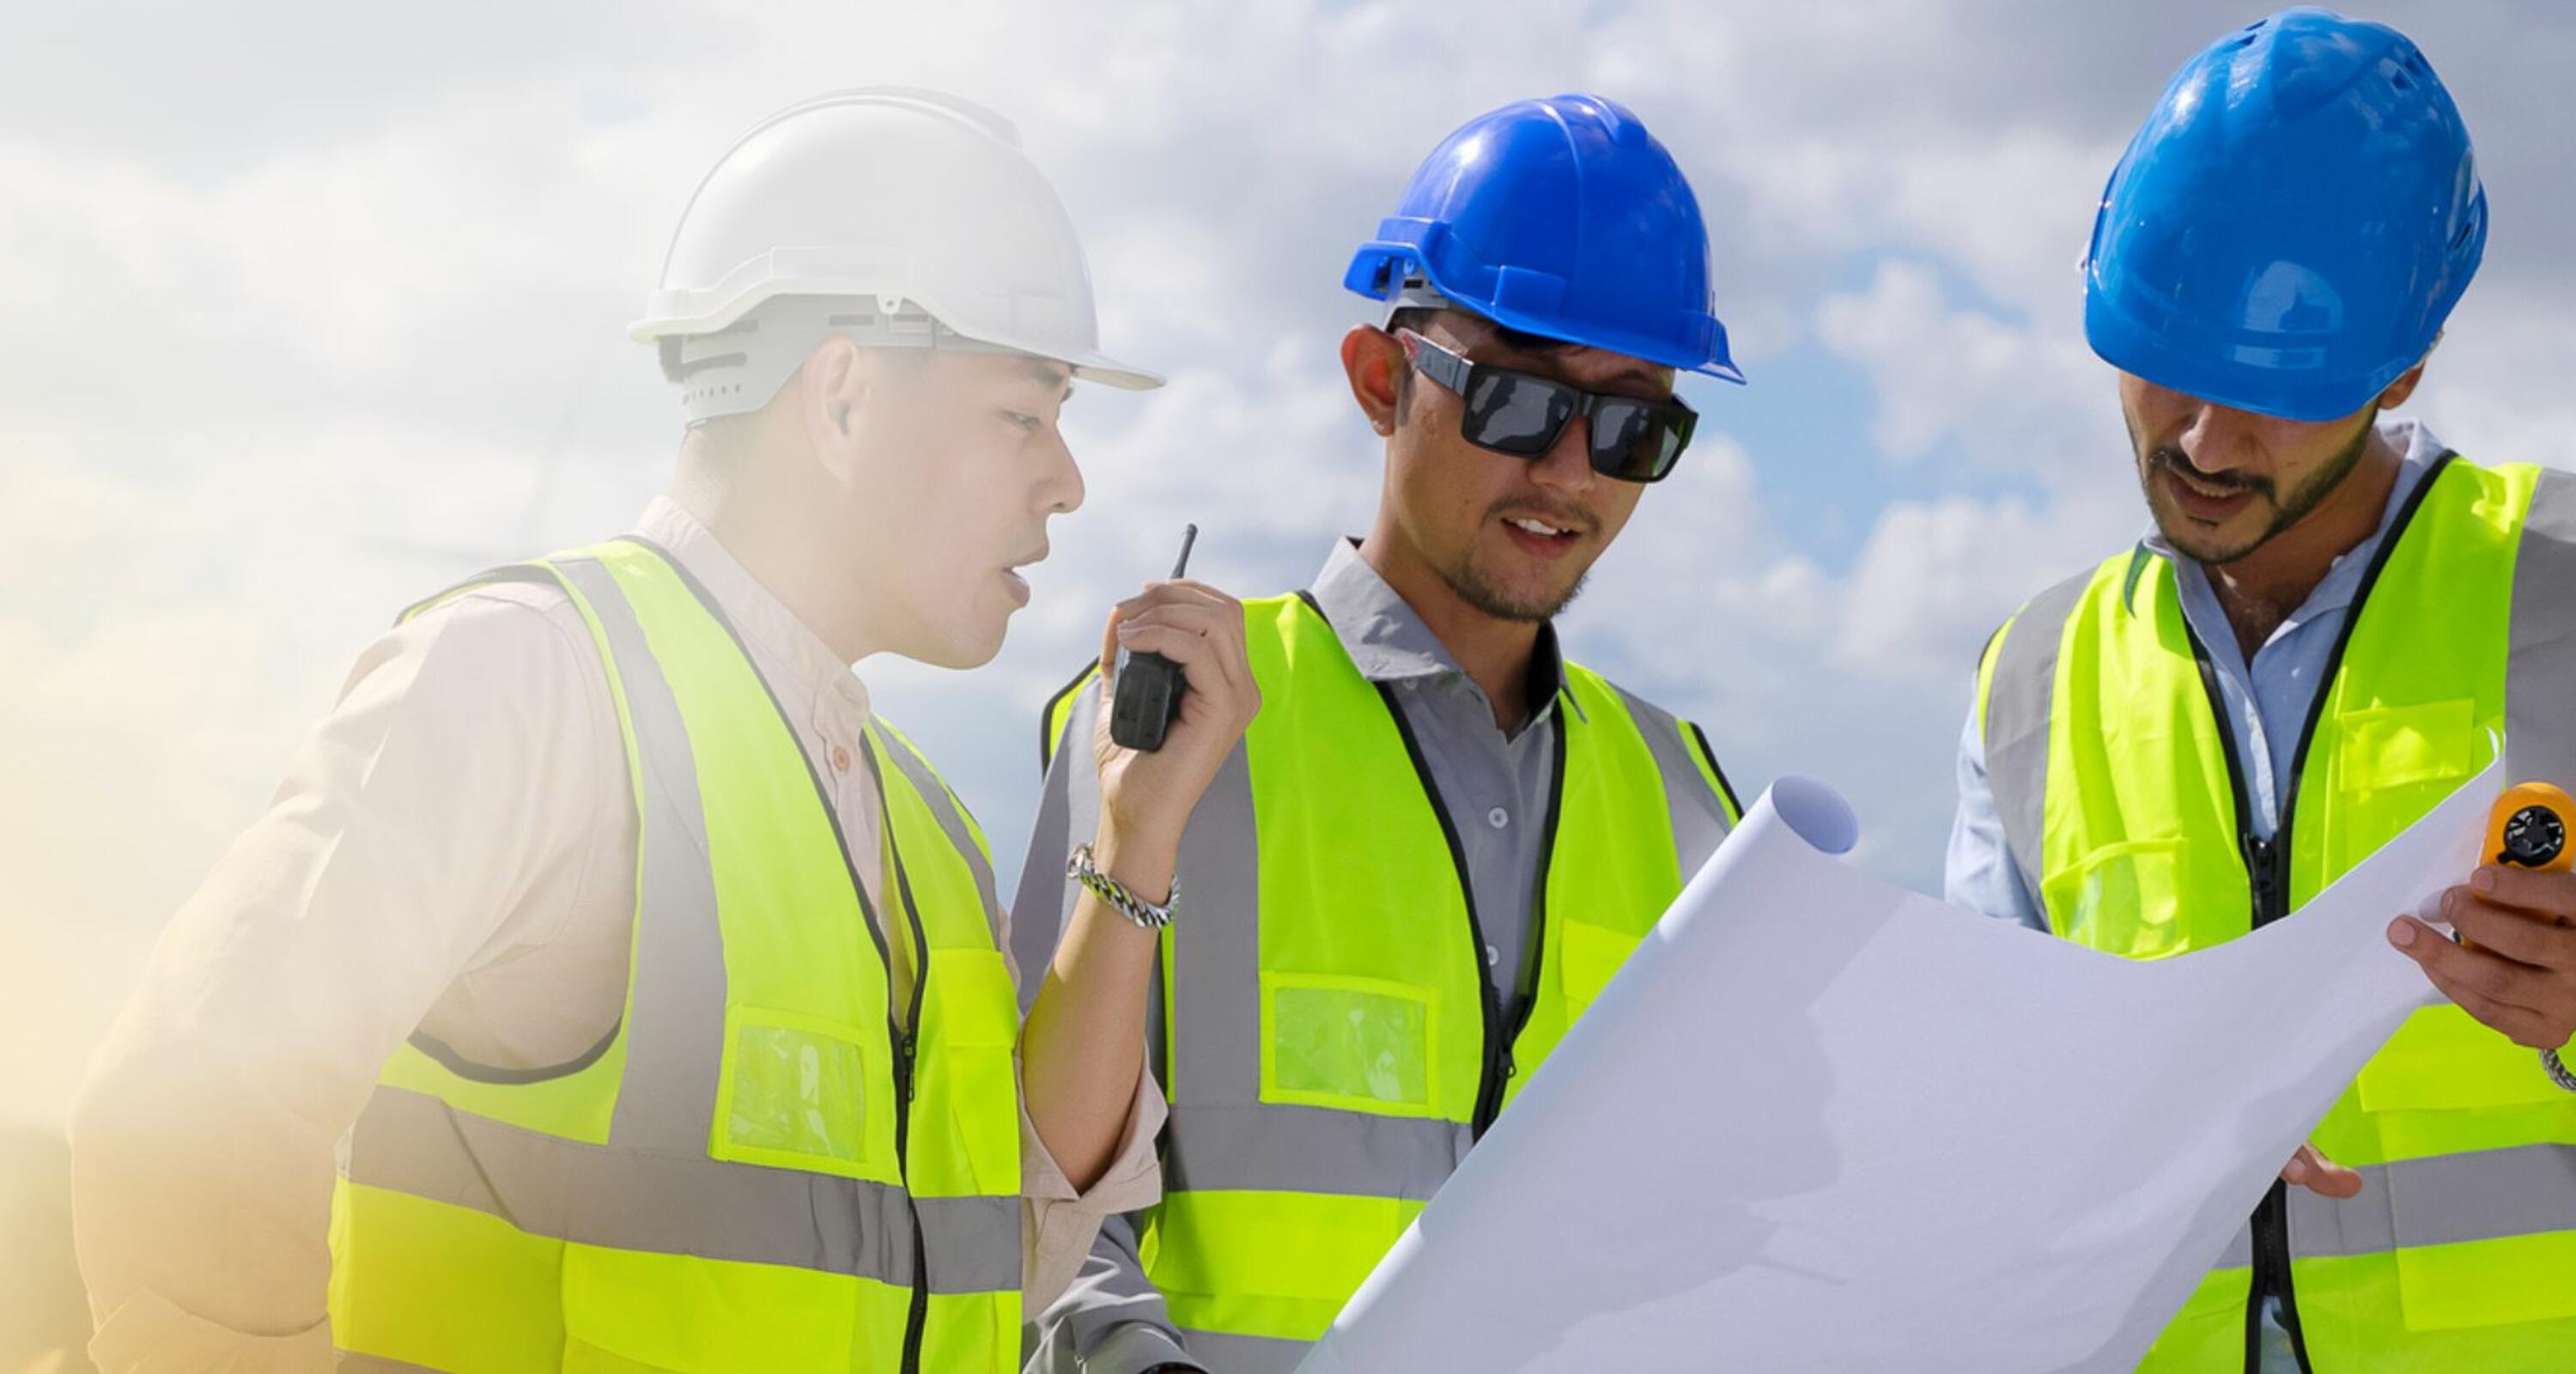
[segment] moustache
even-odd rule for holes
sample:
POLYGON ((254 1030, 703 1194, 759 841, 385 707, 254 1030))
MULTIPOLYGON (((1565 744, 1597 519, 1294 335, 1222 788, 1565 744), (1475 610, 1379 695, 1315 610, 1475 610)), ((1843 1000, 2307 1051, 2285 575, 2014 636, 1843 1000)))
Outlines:
POLYGON ((2149 452, 2150 465, 2169 470, 2201 486, 2233 491, 2251 492, 2269 497, 2274 495, 2274 485, 2268 478, 2236 473, 2208 473, 2198 469, 2179 448, 2159 447, 2149 452))

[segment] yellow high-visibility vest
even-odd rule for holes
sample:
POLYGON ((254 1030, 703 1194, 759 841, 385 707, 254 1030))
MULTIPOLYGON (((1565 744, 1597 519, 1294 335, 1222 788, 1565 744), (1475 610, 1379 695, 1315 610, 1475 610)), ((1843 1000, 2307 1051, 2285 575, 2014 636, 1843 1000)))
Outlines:
MULTIPOLYGON (((2511 777, 2576 783, 2576 477, 2520 466, 2486 469, 2447 457, 2419 485, 2358 590, 2283 788, 2279 831, 2261 840, 2247 818, 2242 762, 2218 713, 2206 655, 2182 615, 2174 565, 2138 548, 2035 597, 1989 645, 1981 670, 1980 708, 1990 779, 2015 862, 2034 882, 2056 934, 2130 958, 2159 958, 2221 942, 2287 915, 2434 806, 2504 749, 2511 777)), ((2533 1054, 2447 1004, 2417 1012, 2368 1064, 2312 1134, 2324 1154, 2363 1173, 2364 1193, 2346 1202, 2278 1186, 2152 1350, 2147 1370, 2251 1370, 2255 1293, 2279 1299, 2313 1372, 2576 1370, 2576 1096, 2554 1087, 2533 1054)))
POLYGON ((1019 1364, 1021 1226, 1015 996, 991 931, 996 896, 981 834, 922 758, 887 726, 871 724, 863 748, 885 806, 883 923, 859 884, 820 779, 728 621, 690 576, 656 546, 628 538, 486 576, 561 586, 594 637, 616 707, 638 819, 637 903, 627 999, 616 1031, 576 1062, 535 1072, 489 1070, 420 1035, 395 1054, 351 1136, 333 1207, 330 1312, 345 1368, 475 1371, 1009 1371, 1019 1364), (916 975, 910 1008, 892 1008, 883 930, 906 942, 916 975))
MULTIPOLYGON (((1555 712, 1557 773, 1534 912, 1540 957, 1516 1024, 1491 987, 1457 833, 1391 689, 1365 679, 1316 605, 1290 595, 1246 603, 1247 649, 1264 704, 1243 745, 1244 778, 1222 776, 1193 816, 1180 861, 1189 910, 1166 934, 1161 967, 1170 1118, 1165 1141, 1166 1195, 1144 1226, 1141 1258, 1193 1354, 1219 1370, 1290 1369, 1680 892, 1677 808, 1739 816, 1701 733, 1571 662, 1555 712)), ((1085 674, 1056 699, 1045 738, 1059 745, 1092 677, 1085 674)))

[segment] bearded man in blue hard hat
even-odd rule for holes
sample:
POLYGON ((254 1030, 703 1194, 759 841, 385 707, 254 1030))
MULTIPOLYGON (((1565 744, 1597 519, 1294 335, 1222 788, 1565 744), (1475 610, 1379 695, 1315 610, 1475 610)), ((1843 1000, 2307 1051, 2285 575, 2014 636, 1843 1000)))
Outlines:
POLYGON ((1551 620, 1690 441, 1696 416, 1672 394, 1680 370, 1740 381, 1711 308, 1708 239, 1693 192, 1671 157, 1631 112, 1603 98, 1572 95, 1513 104, 1472 120, 1433 150, 1344 279, 1387 313, 1347 333, 1339 350, 1355 405, 1385 444, 1384 484, 1364 538, 1335 540, 1306 589, 1244 604, 1243 631, 1261 710, 1169 852, 1074 847, 1101 826, 1100 780, 1128 763, 1104 725, 1102 667, 1077 677, 1046 715, 1046 795, 1014 911, 1022 958, 1058 979, 1132 981, 1134 1018, 1114 1031, 1158 1062, 1170 1097, 1164 1200, 1107 1232, 1074 1289, 1044 1316, 1032 1369, 1289 1371, 1735 822, 1739 810, 1702 731, 1563 657, 1551 620), (1060 944, 1052 936, 1080 884, 1122 892, 1137 909, 1173 908, 1166 932, 1077 917, 1060 944))
MULTIPOLYGON (((2225 36, 2182 67, 2108 182, 2085 268, 2087 339, 2113 368, 2153 526, 2138 544, 2036 596, 1988 643, 1963 744, 1947 885, 1952 900, 2129 958, 2166 958, 2282 919, 2502 753, 2511 780, 2576 780, 2576 475, 2459 458, 2419 423, 2385 416, 2415 392, 2443 323, 2480 263, 2488 210, 2459 110, 2417 47, 2395 30, 2301 7, 2225 36)), ((2576 1357, 2576 1085, 2555 1056, 2576 1032, 2576 877, 2501 863, 2444 894, 2442 914, 2470 944, 2398 915, 2386 933, 2448 999, 2417 1012, 2362 1071, 2150 1353, 2148 1370, 2565 1370, 2576 1357)), ((2283 988, 2284 999, 2333 995, 2330 988, 2283 988)))

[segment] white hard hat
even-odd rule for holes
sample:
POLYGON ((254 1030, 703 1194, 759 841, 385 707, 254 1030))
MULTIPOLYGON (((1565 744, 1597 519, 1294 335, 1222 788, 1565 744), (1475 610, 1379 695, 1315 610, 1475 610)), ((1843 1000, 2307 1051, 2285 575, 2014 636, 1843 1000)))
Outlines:
POLYGON ((1079 377, 1130 390, 1159 386, 1161 377, 1102 355, 1085 257, 1062 204, 1001 117, 955 97, 905 88, 865 88, 819 97, 773 115, 739 138, 701 182, 680 220, 660 278, 630 336, 662 346, 666 371, 682 384, 691 422, 760 409, 826 333, 847 335, 862 345, 1016 352, 1062 361, 1079 377))

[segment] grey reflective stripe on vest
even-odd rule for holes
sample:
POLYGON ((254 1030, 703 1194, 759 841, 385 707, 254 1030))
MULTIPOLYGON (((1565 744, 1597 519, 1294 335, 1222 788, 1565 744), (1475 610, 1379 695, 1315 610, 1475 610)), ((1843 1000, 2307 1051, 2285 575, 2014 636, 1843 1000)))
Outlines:
POLYGON ((699 782, 687 731, 668 681, 654 658, 628 600, 605 566, 590 558, 563 558, 551 563, 585 602, 603 632, 627 706, 641 779, 637 924, 626 1062, 609 1137, 616 1147, 703 1155, 716 1100, 722 1050, 726 993, 722 944, 699 782))
POLYGON ((1695 875, 1686 862, 1688 855, 1712 853, 1728 831, 1722 804, 1715 815, 1697 800, 1710 791, 1678 718, 1611 683, 1645 741, 1661 775, 1676 855, 1682 858, 1684 881, 1695 875))
MULTIPOLYGON (((1396 1117, 1291 1104, 1210 1104, 1182 1102, 1171 1107, 1164 1163, 1166 1190, 1257 1190, 1426 1200, 1465 1156, 1474 1139, 1469 1124, 1425 1117, 1396 1117)), ((1238 1012, 1237 1020, 1258 1019, 1238 1012)))
POLYGON ((1186 1352, 1218 1374, 1292 1374, 1312 1347, 1308 1342, 1228 1334, 1181 1328, 1186 1352))
POLYGON ((2046 589, 2024 606, 2003 631, 1983 710, 1983 738, 1988 782, 2012 856, 2029 891, 2038 894, 2045 875, 2042 865, 2043 807, 2048 764, 2050 718, 2056 670, 2066 623, 2099 571, 2087 570, 2046 589))
MULTIPOLYGON (((2542 1143, 2493 1150, 2424 1157, 2359 1168, 2363 1190, 2351 1200, 2337 1201, 2301 1188, 2289 1188, 2288 1231, 2295 1259, 2333 1258, 2386 1253, 2392 1250, 2576 1231, 2576 1145, 2542 1143)), ((2220 1261, 2220 1269, 2251 1266, 2250 1229, 2240 1228, 2220 1261)))
POLYGON ((2542 781, 2576 789, 2576 474, 2552 471, 2541 474, 2516 555, 2506 694, 2508 772, 2512 781, 2542 781))
MULTIPOLYGON (((1177 865, 1182 909, 1169 930, 1166 956, 1172 964, 1165 1043, 1170 1077, 1166 1090, 1174 1104, 1257 1104, 1261 1075, 1262 1000, 1259 976, 1258 843, 1246 746, 1237 743, 1191 815, 1177 865)), ((1181 1148, 1177 1129, 1166 1135, 1167 1146, 1181 1148)))
POLYGON ((1020 1283, 1020 1208, 1015 1198, 911 1199, 896 1185, 675 1154, 633 1151, 563 1139, 462 1112, 426 1094, 380 1085, 352 1135, 353 1180, 494 1215, 526 1233, 612 1249, 786 1266, 872 1278, 898 1287, 912 1284, 912 1217, 917 1206, 935 1291, 1009 1291, 1020 1283), (354 1174, 358 1158, 367 1160, 366 1178, 354 1174))
POLYGON ((939 777, 906 741, 888 729, 881 736, 886 747, 879 752, 891 759, 940 826, 942 832, 970 869, 989 924, 993 915, 999 911, 996 878, 963 814, 962 806, 939 777))

